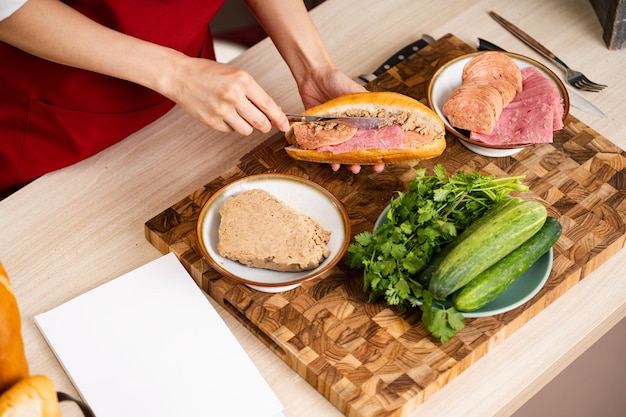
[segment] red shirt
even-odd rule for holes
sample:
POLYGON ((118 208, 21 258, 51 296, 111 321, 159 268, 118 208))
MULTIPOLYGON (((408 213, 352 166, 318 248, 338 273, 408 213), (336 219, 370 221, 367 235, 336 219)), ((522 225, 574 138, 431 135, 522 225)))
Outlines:
MULTIPOLYGON (((36 57, 0 41, 0 198, 8 193, 43 174, 69 165, 91 156, 124 138, 160 117, 173 107, 174 103, 154 91, 132 83, 103 75, 50 62, 36 57)), ((225 0, 68 0, 67 4, 99 23, 129 35, 178 50, 188 55, 214 59, 213 45, 209 24, 225 0)), ((97 45, 92 46, 97 54, 97 45)))

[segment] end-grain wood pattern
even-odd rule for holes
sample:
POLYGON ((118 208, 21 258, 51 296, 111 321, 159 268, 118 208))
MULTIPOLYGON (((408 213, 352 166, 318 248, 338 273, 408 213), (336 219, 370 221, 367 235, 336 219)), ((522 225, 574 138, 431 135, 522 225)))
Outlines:
MULTIPOLYGON (((328 166, 291 160, 284 151, 285 141, 278 134, 269 144, 199 190, 148 221, 145 228, 147 239, 163 253, 175 252, 199 286, 235 316, 283 360, 347 416, 405 416, 431 395, 463 371, 623 247, 626 233, 626 155, 621 149, 570 115, 563 129, 555 134, 553 143, 528 147, 512 157, 488 158, 468 151, 448 134, 448 146, 441 157, 415 164, 388 165, 383 173, 374 173, 366 167, 358 176, 343 170, 335 173, 328 166), (301 176, 323 185, 340 199, 349 213, 353 235, 372 228, 376 218, 396 192, 405 190, 417 167, 426 167, 430 173, 436 163, 442 163, 449 172, 476 170, 498 176, 523 174, 531 190, 525 197, 541 200, 563 225, 563 234, 555 246, 553 267, 547 284, 533 299, 516 309, 496 316, 466 320, 466 327, 445 346, 430 337, 420 322, 420 313, 417 308, 401 312, 380 302, 368 303, 363 288, 361 272, 352 270, 340 264, 328 276, 308 282, 291 291, 275 294, 258 292, 221 276, 211 269, 199 252, 195 232, 196 220, 202 206, 216 190, 233 180, 253 174, 276 172, 301 176)), ((369 85, 369 89, 399 91, 424 101, 428 80, 437 68, 449 59, 475 50, 452 35, 447 35, 393 68, 369 85)))

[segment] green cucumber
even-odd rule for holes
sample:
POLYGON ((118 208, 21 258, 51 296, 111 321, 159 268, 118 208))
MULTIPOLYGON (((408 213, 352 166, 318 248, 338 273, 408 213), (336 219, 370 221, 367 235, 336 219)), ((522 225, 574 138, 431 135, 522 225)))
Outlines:
POLYGON ((553 246, 561 235, 562 227, 558 220, 553 217, 548 217, 539 231, 516 249, 495 264, 478 275, 454 294, 453 301, 455 308, 459 311, 474 311, 494 300, 500 295, 533 264, 553 246))
POLYGON ((443 260, 452 249, 462 242, 463 239, 471 235, 472 231, 491 220, 491 218, 501 211, 508 207, 521 203, 523 200, 517 196, 512 198, 507 198, 487 211, 476 221, 468 227, 456 238, 450 242, 439 252, 432 257, 426 268, 419 272, 416 278, 425 288, 428 288, 431 278, 443 260))
POLYGON ((508 206, 498 212, 486 222, 475 228, 469 228, 457 237, 462 240, 443 258, 432 275, 429 285, 429 290, 435 298, 443 299, 465 285, 480 273, 491 266, 518 247, 532 236, 542 227, 547 217, 547 210, 540 202, 531 200, 508 206))

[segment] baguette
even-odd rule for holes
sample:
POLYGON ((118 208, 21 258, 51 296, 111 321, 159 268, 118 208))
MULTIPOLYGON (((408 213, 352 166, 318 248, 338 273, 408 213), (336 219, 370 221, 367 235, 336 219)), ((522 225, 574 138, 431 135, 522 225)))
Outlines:
POLYGON ((326 163, 370 165, 400 163, 423 160, 438 156, 444 151, 446 146, 444 125, 441 119, 430 109, 417 100, 405 95, 393 92, 364 92, 340 96, 306 110, 303 114, 308 115, 385 117, 394 119, 394 123, 377 129, 362 130, 342 124, 323 122, 294 122, 285 136, 289 144, 285 149, 288 155, 297 160, 326 163))

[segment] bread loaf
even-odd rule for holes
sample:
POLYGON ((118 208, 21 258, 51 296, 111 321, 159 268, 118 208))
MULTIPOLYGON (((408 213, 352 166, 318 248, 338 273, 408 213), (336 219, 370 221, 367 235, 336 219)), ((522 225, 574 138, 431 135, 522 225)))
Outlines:
POLYGON ((30 376, 21 331, 21 318, 16 299, 11 287, 6 271, 0 262, 0 417, 9 417, 13 416, 26 417, 60 417, 61 413, 54 384, 48 377, 40 375, 30 376))
POLYGON ((221 219, 218 234, 218 251, 220 255, 248 266, 278 271, 301 271, 315 269, 330 253, 327 244, 330 238, 330 232, 325 230, 313 219, 296 211, 267 191, 259 189, 252 189, 241 193, 226 200, 220 210, 221 219))
POLYGON ((48 377, 41 375, 34 375, 23 379, 18 382, 0 396, 0 417, 10 417, 14 416, 25 417, 61 417, 55 384, 48 377))
POLYGON ((16 299, 12 291, 8 277, 1 263, 0 264, 0 394, 22 379, 29 375, 29 369, 25 355, 23 342, 21 332, 21 319, 16 299))

